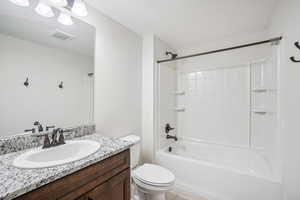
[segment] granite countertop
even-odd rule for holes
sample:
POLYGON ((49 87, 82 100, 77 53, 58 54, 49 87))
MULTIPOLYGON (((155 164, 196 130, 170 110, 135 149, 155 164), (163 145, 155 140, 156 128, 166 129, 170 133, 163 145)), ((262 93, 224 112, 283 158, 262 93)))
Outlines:
POLYGON ((88 139, 91 140, 98 141, 101 145, 97 152, 81 160, 50 168, 32 169, 23 169, 17 168, 11 165, 14 159, 21 154, 27 151, 27 150, 6 154, 0 156, 0 200, 10 200, 44 185, 54 181, 65 176, 73 173, 77 171, 90 165, 105 159, 111 156, 119 153, 129 148, 133 144, 121 140, 116 138, 111 138, 107 137, 97 134, 93 134, 73 139, 76 140, 88 139))

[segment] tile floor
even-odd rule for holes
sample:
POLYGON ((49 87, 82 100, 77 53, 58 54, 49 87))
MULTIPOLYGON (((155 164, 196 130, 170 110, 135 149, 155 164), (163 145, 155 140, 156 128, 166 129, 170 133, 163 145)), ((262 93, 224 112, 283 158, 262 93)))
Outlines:
POLYGON ((181 195, 177 194, 173 192, 170 192, 166 193, 166 200, 209 200, 205 198, 199 198, 201 199, 197 198, 198 199, 193 198, 185 197, 181 195))

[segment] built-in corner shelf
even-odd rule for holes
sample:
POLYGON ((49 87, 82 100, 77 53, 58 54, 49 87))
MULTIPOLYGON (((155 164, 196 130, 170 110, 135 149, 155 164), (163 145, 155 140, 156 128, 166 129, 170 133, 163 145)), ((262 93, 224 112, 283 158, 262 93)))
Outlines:
POLYGON ((276 89, 262 88, 255 88, 251 91, 259 93, 268 92, 276 92, 277 90, 276 89))
POLYGON ((185 91, 175 91, 174 94, 177 95, 185 95, 185 91))
POLYGON ((182 107, 178 107, 174 109, 176 112, 185 112, 185 108, 182 107))
POLYGON ((268 113, 266 110, 254 110, 252 111, 255 115, 256 114, 264 115, 268 113))
POLYGON ((276 112, 263 109, 255 109, 251 111, 255 114, 265 115, 266 114, 276 113, 276 112))

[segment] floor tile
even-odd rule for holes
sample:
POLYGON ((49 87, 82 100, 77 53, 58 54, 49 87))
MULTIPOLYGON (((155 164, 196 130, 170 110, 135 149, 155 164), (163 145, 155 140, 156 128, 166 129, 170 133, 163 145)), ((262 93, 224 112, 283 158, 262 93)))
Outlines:
POLYGON ((167 192, 166 195, 166 200, 175 200, 177 196, 174 192, 167 192))
POLYGON ((176 195, 175 199, 172 200, 208 200, 208 199, 203 197, 197 198, 193 198, 188 196, 176 195))

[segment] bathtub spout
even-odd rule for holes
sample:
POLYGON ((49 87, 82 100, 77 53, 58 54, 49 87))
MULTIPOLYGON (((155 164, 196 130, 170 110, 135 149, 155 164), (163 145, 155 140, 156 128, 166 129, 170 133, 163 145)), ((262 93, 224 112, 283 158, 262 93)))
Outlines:
POLYGON ((167 134, 166 139, 175 139, 173 140, 178 141, 178 138, 175 136, 168 135, 167 134))

